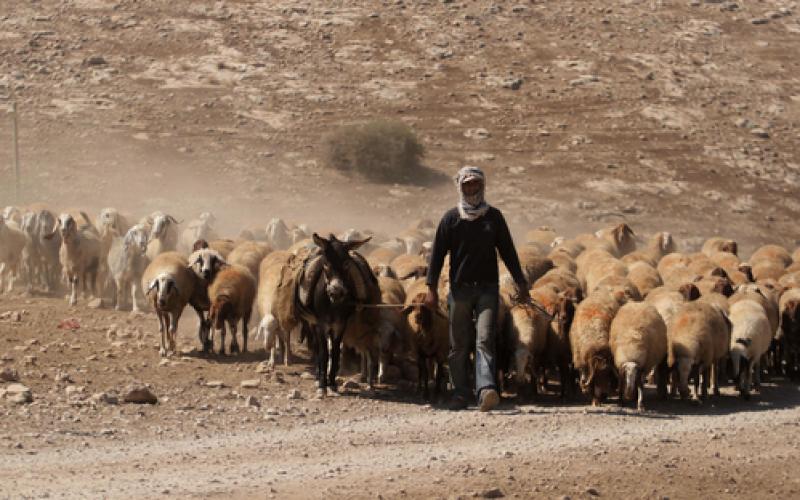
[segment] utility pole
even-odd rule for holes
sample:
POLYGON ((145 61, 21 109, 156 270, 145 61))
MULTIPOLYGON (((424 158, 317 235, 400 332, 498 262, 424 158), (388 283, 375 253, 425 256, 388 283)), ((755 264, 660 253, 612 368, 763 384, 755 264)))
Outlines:
POLYGON ((11 109, 13 124, 12 130, 13 150, 13 154, 15 174, 15 203, 18 204, 21 202, 21 196, 20 189, 21 191, 20 171, 19 158, 18 135, 17 110, 16 102, 12 100, 11 105, 11 109))

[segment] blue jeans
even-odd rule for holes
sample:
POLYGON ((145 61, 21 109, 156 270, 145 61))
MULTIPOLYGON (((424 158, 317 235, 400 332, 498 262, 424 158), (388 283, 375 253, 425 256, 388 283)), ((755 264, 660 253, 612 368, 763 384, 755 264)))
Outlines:
POLYGON ((496 389, 495 376, 495 331, 499 296, 497 285, 453 285, 448 297, 450 350, 448 360, 450 375, 455 395, 468 400, 474 395, 469 383, 469 357, 473 344, 475 347, 475 389, 479 396, 481 390, 491 388, 496 389))

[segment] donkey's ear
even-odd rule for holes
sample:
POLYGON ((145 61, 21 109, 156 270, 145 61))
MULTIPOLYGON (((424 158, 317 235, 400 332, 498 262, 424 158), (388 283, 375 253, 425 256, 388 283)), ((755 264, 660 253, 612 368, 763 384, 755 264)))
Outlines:
POLYGON ((361 240, 357 240, 346 242, 345 245, 348 251, 351 251, 356 250, 365 244, 369 242, 372 238, 372 236, 371 236, 361 240))
POLYGON ((329 242, 324 238, 320 236, 315 232, 314 234, 313 232, 312 238, 315 244, 319 247, 323 249, 326 248, 326 247, 329 242))

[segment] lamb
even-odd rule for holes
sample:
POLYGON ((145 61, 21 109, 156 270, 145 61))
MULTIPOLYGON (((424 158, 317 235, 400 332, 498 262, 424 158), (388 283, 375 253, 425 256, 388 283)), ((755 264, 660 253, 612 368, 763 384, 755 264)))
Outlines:
POLYGON ((732 327, 730 342, 730 353, 733 369, 733 375, 738 381, 738 389, 743 399, 749 399, 754 370, 756 375, 756 383, 760 381, 760 359, 769 349, 773 336, 770 328, 770 324, 765 311, 761 304, 753 300, 741 300, 730 305, 729 317, 732 327))
POLYGON ((201 326, 199 331, 201 344, 205 348, 208 343, 206 322, 203 311, 209 307, 204 296, 198 293, 203 286, 195 274, 189 268, 187 258, 177 252, 165 252, 157 256, 147 267, 142 276, 142 287, 158 318, 161 337, 159 355, 164 357, 177 352, 176 343, 176 336, 179 320, 187 303, 193 307, 200 318, 201 326))
POLYGON ((73 216, 67 213, 61 213, 53 229, 45 238, 51 240, 59 229, 62 243, 59 252, 59 257, 62 269, 67 278, 71 288, 69 299, 69 304, 73 306, 77 304, 77 292, 79 281, 83 286, 84 297, 89 287, 96 295, 96 281, 100 258, 101 244, 96 230, 85 213, 81 214, 86 223, 79 228, 73 216))
POLYGON ((717 362, 727 355, 730 338, 731 323, 721 308, 704 300, 697 300, 683 305, 679 310, 668 327, 667 333, 669 342, 668 353, 668 363, 673 375, 673 390, 677 387, 683 400, 689 397, 689 377, 693 369, 698 369, 698 375, 695 379, 694 391, 695 399, 705 399, 708 395, 709 380, 713 381, 714 391, 718 395, 718 369, 717 362), (702 393, 699 391, 702 376, 702 393))
POLYGON ((148 239, 147 256, 152 262, 156 256, 162 253, 175 250, 178 238, 177 229, 177 225, 182 223, 170 215, 159 212, 156 212, 144 220, 152 229, 148 239))
POLYGON ((710 257, 717 252, 726 252, 734 255, 738 255, 738 244, 733 240, 717 237, 712 237, 705 241, 700 251, 710 257))
POLYGON ((0 294, 4 293, 4 284, 6 292, 11 292, 16 278, 19 274, 21 257, 23 250, 28 243, 29 239, 24 232, 17 228, 13 222, 8 222, 4 217, 0 219, 0 294))
POLYGON ((430 395, 428 387, 429 375, 429 363, 433 363, 435 367, 435 378, 434 391, 437 395, 442 393, 444 389, 444 365, 447 359, 449 351, 449 323, 447 318, 441 310, 433 311, 423 304, 427 289, 426 281, 421 279, 412 283, 407 289, 405 305, 402 312, 406 319, 412 351, 416 355, 418 367, 418 385, 426 400, 430 400, 430 395))
POLYGON ((108 268, 116 288, 115 299, 115 310, 121 310, 129 289, 133 312, 140 311, 137 300, 137 290, 142 294, 140 287, 142 277, 149 262, 146 256, 148 231, 144 225, 138 224, 128 230, 122 238, 118 237, 114 239, 108 253, 108 268))
POLYGON ((291 334, 293 329, 299 329, 301 322, 293 315, 283 315, 291 317, 291 325, 282 325, 279 320, 279 316, 275 308, 281 306, 276 301, 278 288, 281 284, 285 268, 294 257, 293 253, 283 250, 279 250, 271 253, 264 258, 260 264, 257 294, 257 306, 261 321, 258 328, 258 334, 264 336, 265 342, 265 350, 269 354, 268 363, 271 367, 275 365, 276 352, 279 345, 283 354, 284 365, 288 367, 291 362, 291 334))
POLYGON ((625 223, 621 223, 616 226, 602 229, 596 233, 597 237, 604 240, 610 244, 613 249, 611 253, 617 257, 621 257, 636 250, 636 236, 632 229, 625 223))
POLYGON ((658 392, 663 397, 667 396, 666 379, 668 373, 667 360, 667 326, 656 308, 649 304, 629 302, 621 307, 611 323, 609 338, 609 342, 615 365, 618 371, 620 384, 620 404, 633 399, 634 390, 637 394, 637 410, 643 411, 644 389, 644 379, 651 370, 656 369, 658 392))
POLYGON ((604 292, 591 295, 578 305, 569 335, 574 366, 580 376, 580 384, 582 392, 591 398, 593 407, 599 405, 617 385, 617 376, 609 343, 609 333, 612 320, 625 300, 624 294, 604 292))
POLYGON ((257 242, 248 241, 240 244, 227 256, 227 262, 232 265, 240 265, 248 269, 254 277, 258 280, 259 272, 259 266, 264 257, 269 254, 273 249, 266 244, 257 242))
POLYGON ((229 350, 231 354, 240 352, 237 340, 237 323, 242 320, 242 352, 247 352, 248 340, 248 326, 256 294, 256 279, 246 267, 237 265, 229 265, 224 267, 219 271, 208 289, 208 296, 210 304, 209 315, 209 321, 212 327, 220 333, 220 340, 219 355, 225 355, 226 323, 230 328, 232 337, 229 350))

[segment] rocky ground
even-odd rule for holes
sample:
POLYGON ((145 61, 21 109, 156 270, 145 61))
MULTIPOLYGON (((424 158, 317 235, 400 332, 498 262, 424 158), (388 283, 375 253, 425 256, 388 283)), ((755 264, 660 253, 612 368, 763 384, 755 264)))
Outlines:
MULTIPOLYGON (((767 383, 751 402, 743 402, 728 388, 721 397, 702 406, 676 401, 652 401, 643 414, 611 404, 592 409, 580 401, 564 405, 548 394, 538 403, 507 398, 498 410, 485 414, 473 410, 457 413, 422 403, 407 386, 379 386, 373 393, 360 383, 348 382, 341 398, 316 399, 306 362, 266 371, 263 348, 244 356, 206 358, 196 353, 192 321, 184 322, 179 344, 182 354, 166 362, 159 357, 154 316, 70 308, 57 299, 5 298, 0 307, 10 313, 0 316, 2 376, 19 380, 0 384, 0 457, 0 497, 150 497, 157 496, 247 498, 416 497, 665 498, 731 497, 788 498, 800 493, 800 481, 791 472, 800 444, 800 395, 796 385, 779 380, 767 383), (125 402, 145 397, 156 397, 156 405, 125 402), (12 403, 20 393, 29 403, 12 403)), ((654 388, 648 389, 649 399, 655 400, 654 388)))
MULTIPOLYGON (((182 0, 10 0, 0 3, 0 96, 18 104, 23 204, 44 201, 55 209, 116 207, 137 217, 159 208, 186 219, 210 208, 231 237, 244 227, 262 227, 274 216, 315 227, 399 230, 412 218, 435 218, 455 200, 448 177, 464 164, 481 165, 489 175, 488 199, 506 212, 516 234, 545 223, 568 235, 624 220, 641 232, 670 230, 688 250, 712 233, 739 239, 745 255, 760 242, 798 245, 800 104, 797 49, 800 38, 800 8, 795 1, 623 0, 273 2, 182 0), (353 179, 328 169, 322 158, 322 137, 341 125, 373 118, 398 119, 414 127, 428 150, 424 163, 437 174, 409 184, 384 185, 353 179)), ((424 405, 405 387, 384 387, 369 395, 359 385, 337 400, 314 401, 305 359, 288 369, 257 373, 263 350, 243 357, 205 359, 194 353, 193 318, 183 323, 181 356, 163 363, 157 355, 154 317, 66 307, 59 298, 0 297, 0 368, 11 381, 0 384, 0 496, 126 496, 323 497, 467 496, 692 498, 714 496, 792 497, 799 485, 789 471, 797 456, 797 386, 774 380, 748 404, 731 394, 698 409, 675 402, 655 403, 643 416, 611 406, 592 411, 581 404, 507 402, 494 414, 452 413, 424 405), (159 403, 153 406, 123 402, 131 384, 147 385, 159 403)), ((0 114, 0 206, 15 203, 10 117, 0 114)))

